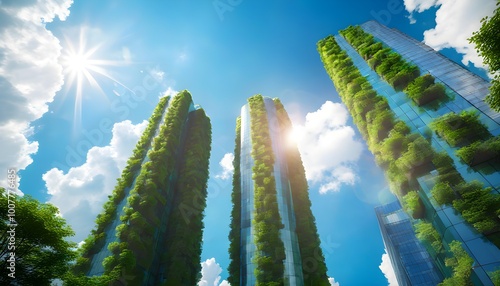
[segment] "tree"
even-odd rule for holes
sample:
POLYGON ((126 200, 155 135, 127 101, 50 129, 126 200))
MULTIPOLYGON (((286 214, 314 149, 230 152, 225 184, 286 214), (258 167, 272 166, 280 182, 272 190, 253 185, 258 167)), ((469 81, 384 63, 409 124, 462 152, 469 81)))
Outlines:
MULTIPOLYGON (((494 78, 491 82, 490 93, 485 100, 493 110, 500 111, 500 33, 497 32, 500 30, 500 7, 498 7, 494 11, 492 18, 486 17, 481 20, 482 25, 479 31, 474 32, 472 37, 469 38, 469 42, 475 44, 476 49, 486 65, 488 65, 490 73, 496 74, 494 78)), ((499 6, 500 1, 496 3, 499 6)))
POLYGON ((63 218, 58 215, 58 209, 50 204, 44 204, 28 196, 7 195, 6 190, 0 187, 0 212, 2 216, 0 223, 0 285, 50 285, 53 279, 63 277, 69 268, 69 264, 76 256, 76 244, 65 239, 75 234, 73 230, 68 226, 63 218), (12 264, 6 260, 15 253, 15 269, 7 269, 12 264), (15 249, 9 243, 13 233, 15 238, 14 243, 15 249), (8 276, 12 270, 16 271, 14 275, 8 276), (10 217, 5 214, 9 213, 15 214, 10 217), (12 217, 14 221, 7 221, 12 217))

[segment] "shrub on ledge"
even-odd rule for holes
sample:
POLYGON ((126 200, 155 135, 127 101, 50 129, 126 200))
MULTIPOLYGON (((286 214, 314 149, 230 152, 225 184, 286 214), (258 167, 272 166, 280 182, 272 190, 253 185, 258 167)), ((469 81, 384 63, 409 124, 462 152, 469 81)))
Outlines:
POLYGON ((500 156, 500 137, 493 137, 486 141, 477 141, 456 151, 456 155, 466 163, 470 166, 474 166, 491 159, 496 158, 500 156))
POLYGON ((453 147, 466 145, 476 141, 489 139, 491 136, 485 125, 480 122, 478 114, 473 111, 462 111, 461 113, 457 114, 453 112, 447 114, 435 120, 431 124, 431 128, 451 146, 453 147))
POLYGON ((405 90, 409 98, 410 98, 419 106, 421 106, 437 99, 442 99, 446 97, 445 88, 441 83, 435 83, 435 78, 429 74, 425 74, 427 75, 420 76, 410 83, 405 90))

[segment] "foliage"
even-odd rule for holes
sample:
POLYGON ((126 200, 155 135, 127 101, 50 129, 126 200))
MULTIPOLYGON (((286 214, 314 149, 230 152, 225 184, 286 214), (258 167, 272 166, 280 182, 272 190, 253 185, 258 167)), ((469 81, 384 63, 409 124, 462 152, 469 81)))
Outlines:
POLYGON ((441 83, 435 83, 435 80, 433 76, 429 74, 424 75, 420 76, 413 81, 406 87, 405 91, 409 98, 410 98, 420 106, 435 100, 438 99, 442 99, 446 97, 445 88, 441 83))
POLYGON ((96 226, 89 237, 84 242, 80 249, 81 256, 86 259, 77 260, 76 264, 73 268, 74 273, 82 274, 86 273, 91 260, 94 254, 98 252, 104 246, 105 230, 116 216, 116 205, 120 203, 125 197, 125 191, 132 183, 135 176, 141 165, 143 159, 146 155, 147 151, 150 147, 153 136, 158 128, 170 98, 168 96, 160 99, 158 104, 149 120, 149 124, 138 142, 120 177, 117 182, 117 184, 110 197, 109 201, 104 204, 102 213, 97 216, 96 222, 96 226))
POLYGON ((201 270, 201 253, 204 210, 206 206, 207 188, 211 138, 211 127, 210 120, 201 108, 190 113, 189 123, 178 170, 178 178, 176 183, 172 210, 169 218, 166 233, 164 262, 165 266, 164 277, 168 277, 165 285, 196 285, 199 279, 198 274, 201 270))
POLYGON ((446 266, 453 268, 453 276, 445 279, 442 283, 437 285, 444 286, 452 285, 455 286, 471 286, 473 285, 470 279, 470 277, 472 270, 472 266, 474 261, 467 253, 462 247, 460 241, 452 241, 449 245, 452 256, 446 259, 445 262, 446 266))
POLYGON ((460 198, 453 201, 453 206, 460 212, 464 219, 472 225, 479 231, 485 233, 496 230, 500 230, 500 219, 498 218, 500 207, 500 196, 491 193, 491 188, 483 188, 481 183, 477 181, 473 181, 469 183, 463 183, 457 186, 458 191, 460 194, 460 198))
POLYGON ((488 271, 488 275, 492 281, 495 286, 500 286, 500 269, 497 269, 497 270, 489 272, 488 271))
POLYGON ((28 196, 21 197, 11 193, 7 193, 5 189, 0 187, 0 213, 5 214, 11 213, 8 209, 15 209, 15 215, 11 217, 1 216, 0 225, 1 234, 0 239, 0 257, 1 261, 0 280, 0 285, 50 285, 52 279, 62 278, 69 268, 69 264, 76 256, 74 249, 77 245, 66 240, 75 234, 59 214, 57 207, 50 204, 44 204, 28 196), (15 263, 14 278, 8 276, 12 271, 8 269, 12 265, 8 260, 11 256, 14 252, 15 263), (11 237, 15 238, 14 244, 11 244, 11 237))
POLYGON ((479 119, 479 114, 473 111, 463 111, 458 114, 453 112, 448 113, 433 121, 430 126, 435 132, 452 146, 457 146, 466 145, 479 140, 485 140, 491 137, 491 135, 486 127, 479 119))
POLYGON ((403 205, 405 209, 408 213, 412 215, 412 217, 416 219, 423 218, 425 215, 425 209, 423 205, 423 203, 419 196, 418 191, 410 191, 404 196, 403 197, 403 205))
MULTIPOLYGON (((321 247, 314 216, 311 210, 311 203, 308 192, 308 186, 303 165, 298 148, 293 144, 289 144, 285 149, 285 155, 287 163, 288 176, 292 195, 293 206, 296 222, 296 232, 301 255, 304 281, 304 285, 308 285, 329 286, 327 273, 327 269, 321 247)), ((280 134, 283 143, 288 138, 288 134, 292 131, 292 124, 282 104, 279 99, 275 98, 274 101, 277 112, 280 134)))
POLYGON ((442 253, 443 249, 443 246, 441 242, 441 238, 439 234, 436 229, 432 226, 432 224, 424 221, 420 221, 415 224, 415 230, 416 236, 418 239, 426 242, 429 243, 432 248, 437 254, 442 253))
MULTIPOLYGON (((417 66, 404 60, 400 55, 388 48, 384 48, 381 42, 376 41, 373 36, 366 32, 359 26, 350 26, 344 30, 340 31, 340 33, 358 52, 379 75, 397 90, 401 90, 407 87, 409 83, 419 76, 420 71, 417 66)), ((431 90, 429 92, 428 98, 430 96, 431 90)))
POLYGON ((451 204, 456 197, 457 197, 456 193, 450 185, 446 182, 440 182, 436 184, 435 185, 431 191, 432 195, 436 201, 439 205, 447 204, 451 204))
POLYGON ((252 149, 252 156, 254 160, 253 172, 254 190, 254 219, 253 223, 255 231, 255 243, 257 251, 254 257, 254 263, 256 263, 255 273, 257 285, 279 285, 283 284, 285 251, 283 242, 280 236, 280 229, 284 228, 279 212, 278 207, 275 178, 272 171, 274 162, 274 158, 269 131, 269 125, 263 98, 261 95, 256 95, 248 99, 250 108, 252 149))
MULTIPOLYGON (((483 63, 487 65, 491 74, 496 74, 495 78, 491 81, 490 93, 485 99, 492 109, 500 112, 500 35, 498 32, 500 29, 500 7, 497 7, 494 12, 492 17, 486 17, 481 20, 482 24, 481 28, 477 31, 473 32, 473 36, 469 40, 469 42, 474 44, 477 51, 483 59, 483 63)), ((500 6, 500 1, 496 3, 500 6)))
POLYGON ((490 159, 494 158, 498 158, 500 155, 500 137, 496 136, 498 137, 493 137, 485 141, 477 141, 467 146, 465 146, 456 151, 457 156, 463 160, 467 165, 474 166, 490 159))
POLYGON ((233 186, 233 191, 231 196, 233 205, 233 208, 231 212, 231 218, 229 238, 230 244, 229 249, 230 263, 228 267, 228 281, 230 285, 239 286, 240 280, 240 263, 241 265, 240 257, 241 221, 241 184, 240 161, 241 151, 240 153, 241 145, 241 117, 238 117, 236 123, 236 133, 234 155, 233 165, 234 169, 232 182, 233 186))

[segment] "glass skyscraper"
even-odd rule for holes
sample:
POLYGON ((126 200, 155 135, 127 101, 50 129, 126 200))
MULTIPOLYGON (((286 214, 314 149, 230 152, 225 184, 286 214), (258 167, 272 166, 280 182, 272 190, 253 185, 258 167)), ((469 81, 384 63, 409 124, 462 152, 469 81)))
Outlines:
POLYGON ((194 105, 189 92, 183 91, 172 98, 168 97, 161 98, 143 134, 126 166, 110 199, 104 206, 104 211, 97 218, 97 225, 82 247, 82 254, 73 270, 77 274, 84 275, 97 285, 195 285, 199 279, 203 222, 202 221, 205 204, 211 139, 211 127, 210 120, 199 106, 194 105))
MULTIPOLYGON (((388 28, 374 21, 369 21, 359 26, 347 28, 335 36, 330 36, 318 42, 318 50, 327 71, 379 165, 385 170, 392 192, 397 195, 404 210, 412 215, 408 218, 448 286, 466 283, 477 285, 492 285, 500 282, 500 201, 498 191, 500 187, 500 150, 498 146, 500 130, 500 114, 495 112, 483 101, 488 92, 489 83, 441 55, 426 45, 394 29, 388 28)), ((395 265, 404 265, 401 257, 390 255, 396 272, 403 270, 395 265)), ((429 260, 426 254, 414 256, 422 262, 429 260)), ((420 246, 414 245, 414 252, 420 252, 420 246)), ((379 216, 386 211, 378 209, 379 216)), ((398 277, 405 275, 397 272, 398 277)))
POLYGON ((385 247, 390 258, 399 286, 412 286, 436 285, 442 281, 442 275, 434 264, 433 260, 423 245, 415 235, 410 218, 402 209, 399 201, 395 201, 389 204, 377 207, 375 209, 385 247))
POLYGON ((231 240, 230 255, 232 260, 229 269, 229 282, 233 285, 256 285, 256 283, 279 283, 279 285, 329 285, 326 273, 326 268, 321 250, 313 216, 310 209, 310 204, 303 166, 296 146, 287 142, 287 134, 290 130, 291 124, 287 114, 279 100, 256 95, 249 99, 249 103, 242 107, 241 116, 238 120, 235 154, 235 171, 233 181, 233 206, 230 240, 231 240))

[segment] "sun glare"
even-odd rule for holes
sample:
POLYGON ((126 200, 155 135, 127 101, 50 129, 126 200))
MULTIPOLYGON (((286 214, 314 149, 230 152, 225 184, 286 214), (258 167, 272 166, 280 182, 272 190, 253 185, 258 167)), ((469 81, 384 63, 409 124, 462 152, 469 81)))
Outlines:
POLYGON ((83 87, 86 83, 90 84, 90 88, 97 89, 101 94, 106 95, 102 88, 96 77, 106 78, 128 89, 127 87, 113 77, 112 77, 107 68, 111 66, 116 66, 123 65, 125 61, 115 61, 99 59, 95 58, 97 52, 101 46, 101 43, 90 47, 87 44, 87 37, 83 27, 80 31, 78 39, 71 39, 65 35, 65 44, 62 53, 60 62, 63 67, 66 91, 75 88, 75 122, 79 122, 81 118, 81 106, 83 87))

